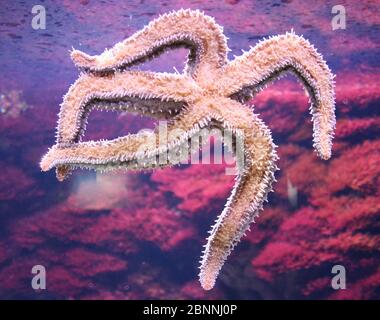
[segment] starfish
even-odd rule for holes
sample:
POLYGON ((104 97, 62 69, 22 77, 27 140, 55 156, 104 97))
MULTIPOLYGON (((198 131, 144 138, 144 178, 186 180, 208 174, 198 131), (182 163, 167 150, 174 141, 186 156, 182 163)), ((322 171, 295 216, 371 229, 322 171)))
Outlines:
MULTIPOLYGON (((55 167, 59 181, 65 179, 74 168, 87 168, 99 170, 109 170, 117 168, 138 169, 151 169, 179 163, 179 158, 164 163, 158 159, 173 151, 177 152, 204 128, 214 128, 231 131, 234 137, 243 139, 243 165, 239 166, 235 184, 224 208, 211 230, 202 256, 199 276, 202 287, 206 290, 211 290, 226 259, 259 213, 275 178, 277 156, 270 130, 246 103, 269 83, 288 72, 292 73, 300 80, 310 98, 313 127, 314 148, 322 159, 330 159, 335 121, 334 77, 323 58, 307 40, 293 32, 265 39, 240 56, 231 61, 227 59, 228 45, 222 29, 213 19, 197 10, 181 10, 163 15, 149 23, 145 28, 101 54, 92 56, 77 50, 72 51, 71 58, 82 73, 64 97, 58 121, 56 143, 42 159, 40 165, 44 172, 55 167), (158 127, 152 132, 131 134, 111 140, 81 142, 89 112, 94 109, 125 111, 167 120, 169 124, 167 141, 158 141, 158 127), (177 47, 189 48, 188 60, 184 72, 179 74, 132 71, 130 67, 151 59, 165 51, 177 47)), ((237 154, 236 144, 232 150, 237 154)))

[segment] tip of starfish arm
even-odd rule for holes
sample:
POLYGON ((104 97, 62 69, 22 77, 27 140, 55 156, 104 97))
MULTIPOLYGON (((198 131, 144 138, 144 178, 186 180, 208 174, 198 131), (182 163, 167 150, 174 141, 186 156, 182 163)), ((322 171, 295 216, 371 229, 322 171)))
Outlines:
POLYGON ((211 290, 211 288, 212 290, 215 284, 215 279, 212 279, 208 277, 201 277, 200 281, 201 283, 202 288, 207 291, 211 290))
POLYGON ((51 168, 51 162, 49 158, 49 153, 47 153, 47 154, 42 157, 44 158, 42 158, 40 163, 40 167, 43 172, 49 171, 51 168))
POLYGON ((326 146, 322 145, 317 148, 317 152, 319 156, 322 160, 327 160, 331 158, 332 151, 331 150, 331 146, 326 146))
POLYGON ((331 158, 331 151, 327 151, 329 152, 322 152, 319 154, 321 159, 323 160, 327 160, 331 158))
POLYGON ((75 65, 82 67, 90 67, 92 63, 96 62, 95 61, 95 57, 89 55, 79 50, 74 49, 73 51, 72 49, 70 56, 75 65))
MULTIPOLYGON (((45 154, 41 160, 40 165, 41 170, 44 172, 51 170, 55 165, 54 164, 54 154, 51 149, 47 154, 45 154)), ((64 180, 70 175, 71 171, 70 166, 66 165, 58 165, 56 169, 56 176, 58 181, 62 181, 64 180)))

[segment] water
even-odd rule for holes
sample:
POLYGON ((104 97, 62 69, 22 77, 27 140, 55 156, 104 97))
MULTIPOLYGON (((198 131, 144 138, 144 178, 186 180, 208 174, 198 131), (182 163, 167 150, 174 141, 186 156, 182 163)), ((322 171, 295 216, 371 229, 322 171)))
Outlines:
MULTIPOLYGON (((145 299, 149 298, 264 299, 276 298, 329 299, 380 299, 379 247, 380 241, 379 208, 380 156, 379 75, 380 65, 379 52, 380 6, 378 2, 339 2, 347 8, 346 30, 332 30, 331 23, 333 2, 275 1, 179 1, 152 2, 148 1, 40 1, 46 9, 46 30, 34 30, 31 26, 33 1, 3 1, 0 14, 0 164, 0 298, 5 299, 145 299), (262 215, 228 260, 214 289, 208 293, 202 290, 197 280, 198 261, 209 227, 222 209, 233 184, 233 177, 225 175, 224 165, 187 165, 151 172, 119 172, 104 175, 78 170, 68 180, 59 184, 53 172, 42 173, 39 168, 40 158, 54 142, 55 126, 62 97, 78 76, 78 71, 70 60, 69 53, 72 47, 91 54, 98 54, 134 33, 160 14, 181 7, 202 10, 223 26, 231 50, 229 58, 239 55, 262 38, 293 30, 313 42, 336 75, 337 127, 332 159, 323 163, 312 150, 312 131, 307 100, 300 85, 290 76, 270 86, 250 102, 271 129, 279 150, 281 171, 276 174, 277 182, 262 215), (347 273, 347 290, 335 290, 331 287, 332 267, 337 264, 345 266, 347 273), (45 290, 32 290, 33 265, 45 266, 47 283, 45 290)), ((111 138, 154 126, 153 120, 114 113, 93 112, 90 117, 85 140, 111 138)), ((139 67, 143 70, 174 72, 182 70, 187 51, 179 48, 139 67)))

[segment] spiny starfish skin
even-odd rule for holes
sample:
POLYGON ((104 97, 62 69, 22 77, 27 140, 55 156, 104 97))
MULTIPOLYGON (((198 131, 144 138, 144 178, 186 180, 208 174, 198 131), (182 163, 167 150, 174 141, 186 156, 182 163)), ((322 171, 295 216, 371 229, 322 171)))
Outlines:
POLYGON ((76 66, 84 70, 101 73, 117 70, 122 70, 133 65, 144 61, 150 59, 159 54, 167 48, 184 47, 189 48, 190 50, 185 72, 195 77, 199 74, 201 76, 207 76, 210 69, 214 69, 219 67, 227 62, 227 53, 228 49, 226 39, 223 33, 223 28, 216 24, 213 18, 205 15, 197 10, 181 10, 177 12, 163 15, 149 23, 145 28, 98 56, 90 56, 78 50, 73 50, 71 56, 76 66))
MULTIPOLYGON (((320 54, 302 37, 289 33, 262 41, 249 51, 231 61, 227 60, 227 45, 221 29, 212 18, 206 16, 198 11, 180 10, 163 16, 152 22, 141 31, 98 56, 91 56, 75 50, 72 54, 75 65, 86 71, 72 86, 64 98, 59 117, 56 143, 41 160, 41 167, 44 172, 56 166, 58 179, 63 181, 74 167, 107 170, 118 168, 137 169, 155 168, 170 165, 158 162, 159 156, 165 156, 171 151, 178 151, 204 128, 229 129, 235 137, 244 138, 243 167, 239 167, 235 185, 223 211, 210 232, 202 258, 199 277, 203 288, 209 290, 213 287, 222 266, 235 245, 249 228, 250 224, 258 215, 274 180, 276 154, 270 131, 245 102, 270 82, 287 72, 293 72, 305 87, 310 96, 313 125, 314 146, 320 158, 327 159, 331 156, 332 138, 335 125, 334 85, 333 76, 320 54), (95 107, 102 109, 123 110, 169 120, 168 139, 163 143, 158 140, 158 128, 153 132, 133 134, 111 140, 81 142, 88 114, 95 107), (129 67, 171 48, 180 46, 190 47, 188 65, 183 74, 175 74, 129 71, 129 67), (183 133, 179 136, 174 134, 179 130, 183 133)), ((179 163, 180 158, 170 160, 170 164, 179 163)))

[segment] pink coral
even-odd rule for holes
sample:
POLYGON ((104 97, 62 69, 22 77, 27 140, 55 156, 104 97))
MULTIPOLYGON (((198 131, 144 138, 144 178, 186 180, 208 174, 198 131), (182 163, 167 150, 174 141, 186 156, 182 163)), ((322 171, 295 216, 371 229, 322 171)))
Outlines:
POLYGON ((8 200, 19 200, 24 199, 30 197, 37 196, 39 192, 38 190, 33 190, 32 186, 35 186, 35 181, 30 177, 22 170, 16 166, 8 165, 1 163, 0 164, 2 168, 2 173, 0 176, 0 200, 4 201, 8 200))
POLYGON ((224 174, 226 169, 225 165, 210 164, 206 165, 198 164, 182 169, 172 168, 154 172, 151 179, 158 184, 159 191, 174 193, 172 194, 182 202, 178 205, 178 209, 191 213, 201 212, 203 210, 209 210, 208 206, 214 202, 222 201, 224 202, 232 187, 233 183, 233 176, 228 176, 224 174))
POLYGON ((77 248, 68 251, 64 254, 63 263, 74 272, 84 276, 93 276, 101 273, 108 272, 124 271, 127 267, 127 263, 123 260, 109 254, 86 250, 82 248, 77 248))

